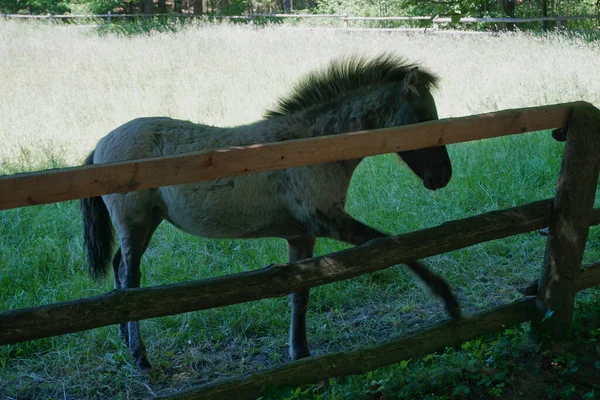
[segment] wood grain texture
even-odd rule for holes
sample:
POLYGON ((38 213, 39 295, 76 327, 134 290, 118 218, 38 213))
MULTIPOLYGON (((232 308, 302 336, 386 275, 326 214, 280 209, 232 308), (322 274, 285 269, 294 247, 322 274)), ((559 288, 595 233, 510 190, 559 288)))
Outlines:
POLYGON ((587 103, 580 102, 496 112, 459 118, 453 118, 401 127, 368 131, 273 143, 258 144, 236 148, 230 148, 209 152, 198 152, 117 163, 41 171, 0 177, 0 210, 98 196, 103 194, 135 191, 169 185, 180 184, 279 169, 366 157, 374 155, 436 146, 567 126, 573 107, 590 107, 587 103))
MULTIPOLYGON (((595 287, 600 285, 600 263, 596 263, 583 266, 575 280, 576 291, 578 292, 586 289, 595 287)), ((526 296, 536 296, 539 284, 539 280, 535 280, 524 286, 518 289, 520 292, 526 296)))
POLYGON ((598 286, 600 286, 600 263, 597 263, 584 266, 576 278, 576 291, 579 292, 579 291, 598 286))
MULTIPOLYGON (((411 233, 374 240, 361 246, 323 256, 288 264, 272 265, 262 269, 217 278, 146 288, 114 290, 104 295, 78 300, 10 311, 0 313, 0 344, 7 344, 80 331, 117 323, 189 312, 285 295, 300 290, 358 276, 405 262, 455 250, 482 242, 540 229, 549 223, 552 203, 551 199, 499 211, 445 223, 439 226, 411 233)), ((600 210, 591 219, 600 224, 600 210)))
POLYGON ((592 213, 600 169, 600 110, 593 107, 582 107, 578 106, 574 108, 568 129, 562 165, 553 206, 541 276, 537 291, 538 316, 531 322, 536 333, 560 337, 569 330, 573 314, 575 296, 577 289, 576 280, 580 270, 589 231, 589 220, 592 213))
POLYGON ((334 377, 353 375, 359 374, 404 360, 443 350, 447 347, 456 345, 481 335, 502 330, 509 326, 529 320, 534 312, 536 299, 531 298, 522 300, 487 311, 471 317, 465 317, 458 321, 444 322, 378 345, 364 348, 356 351, 335 353, 323 356, 308 358, 249 375, 216 381, 169 396, 161 397, 162 399, 177 400, 206 399, 233 399, 238 400, 255 399, 263 394, 270 385, 295 387, 334 377))

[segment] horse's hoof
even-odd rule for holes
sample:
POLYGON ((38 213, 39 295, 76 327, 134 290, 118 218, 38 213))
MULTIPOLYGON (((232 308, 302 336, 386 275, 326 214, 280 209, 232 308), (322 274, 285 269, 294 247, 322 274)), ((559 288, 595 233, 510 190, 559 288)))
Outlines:
POLYGON ((451 317, 452 319, 456 320, 461 318, 461 307, 458 301, 451 293, 448 293, 443 296, 446 310, 451 317))
POLYGON ((537 294, 538 285, 538 281, 536 280, 528 284, 527 286, 519 288, 518 291, 522 294, 526 296, 536 296, 537 294))
POLYGON ((127 325, 128 324, 120 324, 119 327, 119 335, 124 344, 128 347, 129 347, 129 331, 127 325))
POLYGON ((146 360, 142 360, 137 363, 138 371, 140 374, 144 375, 148 375, 153 372, 153 368, 150 363, 146 360))
POLYGON ((457 303, 453 305, 447 307, 447 312, 448 312, 452 319, 456 320, 460 319, 462 315, 460 305, 457 303))
POLYGON ((307 349, 301 349, 295 350, 291 348, 290 347, 289 354, 292 361, 301 360, 299 359, 310 357, 310 351, 307 349))

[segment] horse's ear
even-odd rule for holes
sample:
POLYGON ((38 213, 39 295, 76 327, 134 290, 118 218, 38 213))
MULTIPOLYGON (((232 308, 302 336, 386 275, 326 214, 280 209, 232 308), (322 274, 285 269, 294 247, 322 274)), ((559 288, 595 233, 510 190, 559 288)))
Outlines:
POLYGON ((418 88, 419 78, 418 67, 414 67, 407 73, 403 81, 403 88, 408 92, 414 95, 419 95, 418 88))

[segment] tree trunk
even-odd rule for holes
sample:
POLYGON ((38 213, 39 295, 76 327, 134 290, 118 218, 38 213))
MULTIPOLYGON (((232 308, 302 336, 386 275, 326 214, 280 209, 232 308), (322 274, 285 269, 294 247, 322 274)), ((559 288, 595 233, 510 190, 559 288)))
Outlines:
POLYGON ((193 3, 193 15, 199 16, 203 14, 203 0, 194 0, 193 3))
POLYGON ((230 14, 229 13, 230 5, 230 1, 228 0, 221 0, 220 10, 221 14, 226 15, 230 14))
MULTIPOLYGON (((515 0, 498 0, 499 3, 506 17, 511 18, 515 18, 515 0)), ((515 30, 515 24, 513 23, 506 23, 505 25, 507 30, 511 31, 515 30)))
POLYGON ((283 3, 284 9, 284 13, 287 14, 291 13, 292 7, 292 0, 284 0, 283 3))
POLYGON ((167 0, 158 0, 156 9, 158 14, 164 14, 167 12, 166 1, 167 0))
POLYGON ((153 15, 154 13, 154 4, 153 0, 144 0, 144 14, 147 15, 153 15))
MULTIPOLYGON (((544 18, 548 17, 548 4, 547 0, 541 0, 541 13, 544 18)), ((542 27, 543 31, 545 31, 549 30, 549 21, 542 21, 542 27)))

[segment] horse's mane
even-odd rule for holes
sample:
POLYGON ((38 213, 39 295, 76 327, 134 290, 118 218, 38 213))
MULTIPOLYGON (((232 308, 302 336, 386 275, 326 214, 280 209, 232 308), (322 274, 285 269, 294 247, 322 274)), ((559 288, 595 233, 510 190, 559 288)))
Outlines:
POLYGON ((402 81, 408 72, 414 68, 419 67, 419 86, 428 90, 436 86, 438 80, 437 76, 413 63, 408 62, 403 58, 389 53, 385 53, 371 60, 360 56, 351 56, 332 61, 327 67, 308 74, 302 78, 293 88, 289 95, 279 99, 277 107, 265 113, 265 118, 272 118, 300 111, 329 101, 346 93, 368 86, 402 81))

